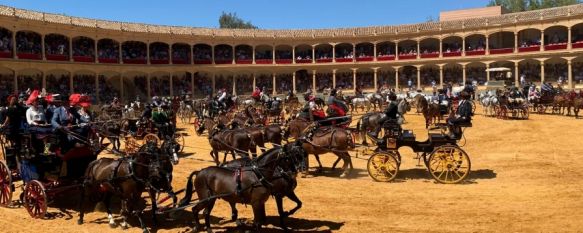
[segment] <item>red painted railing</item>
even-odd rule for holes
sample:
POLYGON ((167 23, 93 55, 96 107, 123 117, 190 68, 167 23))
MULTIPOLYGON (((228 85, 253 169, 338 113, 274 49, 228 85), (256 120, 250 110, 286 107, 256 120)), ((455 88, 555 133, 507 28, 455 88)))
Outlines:
POLYGON ((119 63, 117 58, 98 58, 99 63, 105 63, 112 64, 119 63))
POLYGON ((276 64, 292 64, 293 62, 293 60, 291 59, 276 59, 276 64))
POLYGON ((501 48, 499 49, 490 49, 490 54, 502 54, 513 53, 514 49, 512 48, 501 48))
POLYGON ((439 53, 437 52, 433 52, 435 53, 429 53, 421 54, 420 57, 423 58, 437 58, 439 57, 439 53))
POLYGON ((73 56, 73 61, 78 62, 82 62, 89 63, 94 62, 94 57, 92 56, 73 56))
POLYGON ((555 44, 545 45, 545 50, 562 50, 567 48, 567 43, 561 43, 559 44, 555 44))
POLYGON ((67 61, 69 59, 68 56, 69 55, 53 54, 46 54, 46 58, 47 60, 60 61, 67 61))
POLYGON ((521 52, 533 52, 540 51, 540 46, 538 45, 535 46, 523 47, 518 48, 518 51, 521 52))
POLYGON ((462 55, 462 52, 460 51, 456 51, 458 52, 445 52, 443 53, 443 57, 457 57, 462 55))
POLYGON ((25 53, 17 53, 17 57, 20 59, 27 59, 36 60, 40 60, 42 59, 42 55, 41 54, 25 53))

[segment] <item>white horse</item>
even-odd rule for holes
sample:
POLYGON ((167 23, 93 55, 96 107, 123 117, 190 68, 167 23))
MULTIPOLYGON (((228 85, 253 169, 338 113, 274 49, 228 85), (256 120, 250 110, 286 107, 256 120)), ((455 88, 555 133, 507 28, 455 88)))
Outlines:
POLYGON ((373 104, 374 109, 376 109, 377 104, 379 105, 379 109, 382 108, 383 98, 384 97, 380 94, 374 93, 368 93, 370 94, 366 94, 365 97, 369 102, 373 104))
POLYGON ((366 98, 354 98, 351 100, 352 108, 353 106, 353 111, 356 111, 358 107, 360 107, 364 109, 366 106, 366 110, 367 112, 370 111, 371 106, 371 102, 366 98))

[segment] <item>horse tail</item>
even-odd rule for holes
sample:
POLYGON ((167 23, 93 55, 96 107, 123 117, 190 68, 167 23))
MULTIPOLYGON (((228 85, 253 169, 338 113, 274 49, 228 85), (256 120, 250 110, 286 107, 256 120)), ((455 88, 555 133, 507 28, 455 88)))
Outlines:
POLYGON ((193 177, 199 173, 199 171, 193 171, 189 176, 187 180, 187 184, 185 192, 185 197, 179 201, 178 206, 178 207, 182 207, 188 205, 189 202, 191 201, 193 192, 193 183, 192 181, 193 177))

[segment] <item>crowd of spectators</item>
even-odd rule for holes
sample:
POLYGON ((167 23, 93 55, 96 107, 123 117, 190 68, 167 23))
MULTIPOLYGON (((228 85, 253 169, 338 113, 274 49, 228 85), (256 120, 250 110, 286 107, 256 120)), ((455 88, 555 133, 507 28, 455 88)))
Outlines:
POLYGON ((233 79, 232 75, 216 75, 215 86, 216 89, 218 90, 223 89, 228 93, 232 93, 233 87, 233 79))
POLYGON ((462 46, 457 42, 453 42, 455 43, 443 43, 442 47, 442 51, 446 53, 455 52, 461 52, 462 50, 462 46))
POLYGON ((154 43, 150 45, 150 51, 151 55, 150 59, 153 60, 169 60, 169 48, 167 44, 161 43, 154 43))
POLYGON ((293 90, 293 82, 292 84, 293 78, 293 74, 280 74, 276 75, 276 89, 277 93, 284 94, 286 94, 289 90, 293 90))
POLYGON ((174 76, 172 82, 173 89, 174 95, 181 95, 192 94, 192 81, 189 73, 184 73, 183 75, 179 76, 174 76))
POLYGON ((18 91, 21 92, 25 91, 30 88, 32 90, 41 90, 42 88, 42 74, 38 73, 39 74, 25 75, 18 75, 18 91))
POLYGON ((548 40, 546 40, 547 44, 550 45, 564 44, 567 43, 567 36, 565 35, 559 35, 559 33, 555 32, 550 36, 549 35, 548 40))
POLYGON ((14 90, 14 79, 12 74, 2 73, 0 73, 0 99, 1 97, 3 101, 4 100, 7 98, 2 98, 12 94, 13 94, 14 90))
POLYGON ((466 73, 468 80, 473 80, 477 81, 479 85, 484 85, 487 80, 487 75, 485 70, 486 68, 485 66, 483 67, 466 67, 466 73))
POLYGON ((400 47, 399 50, 399 54, 400 56, 405 55, 417 55, 417 50, 416 46, 410 46, 408 47, 400 47))
POLYGON ((211 60, 212 58, 212 50, 210 46, 204 46, 198 45, 200 46, 194 46, 194 49, 193 54, 194 60, 211 60))
MULTIPOLYGON (((255 59, 258 60, 262 59, 271 60, 273 59, 273 52, 270 50, 258 51, 258 49, 255 53, 255 59)), ((291 57, 291 54, 290 55, 291 57)))
POLYGON ((532 47, 540 46, 541 42, 540 38, 522 38, 519 44, 520 49, 521 48, 532 47))
POLYGON ((374 73, 372 72, 357 72, 356 76, 357 86, 363 89, 369 89, 374 88, 374 73))
POLYGON ((359 58, 364 58, 373 57, 374 55, 374 50, 373 46, 357 46, 356 49, 356 57, 359 58))
POLYGON ((296 90, 298 93, 302 93, 307 91, 308 89, 312 89, 312 75, 307 72, 303 71, 304 72, 296 72, 296 90))
POLYGON ((114 41, 109 39, 104 39, 106 40, 100 40, 98 43, 98 57, 104 59, 118 59, 119 53, 119 44, 114 41))
POLYGON ((92 39, 85 37, 81 37, 73 41, 73 56, 92 57, 94 56, 94 42, 92 39))
POLYGON ((572 70, 573 74, 572 74, 574 82, 579 83, 583 83, 583 62, 579 61, 572 63, 572 70))
POLYGON ((311 61, 312 59, 312 51, 310 50, 305 50, 301 51, 296 51, 296 61, 308 60, 311 61))
POLYGON ((162 76, 156 76, 150 77, 150 91, 151 96, 170 96, 170 87, 171 89, 170 82, 170 78, 167 74, 162 76))
POLYGON ((40 54, 42 49, 41 42, 41 37, 39 34, 30 32, 18 32, 16 35, 17 46, 17 50, 19 53, 40 54))
MULTIPOLYGON (((243 47, 236 48, 235 55, 235 59, 238 60, 251 60, 252 58, 252 51, 251 47, 245 46, 241 46, 243 47)), ((230 59, 226 59, 224 60, 228 60, 230 59)))
POLYGON ((378 57, 384 57, 393 56, 395 55, 394 46, 393 44, 391 47, 391 44, 380 44, 382 45, 378 45, 377 49, 378 57))
POLYGON ((50 74, 46 76, 46 89, 48 93, 54 93, 68 96, 70 93, 70 83, 69 76, 67 75, 56 75, 50 74))
POLYGON ((315 53, 316 57, 316 59, 320 60, 323 59, 332 59, 332 52, 330 48, 330 50, 326 49, 316 49, 315 53))
POLYGON ((123 59, 134 60, 143 60, 147 59, 147 53, 146 44, 141 42, 131 41, 127 42, 125 42, 122 47, 122 55, 123 59))
POLYGON ((333 74, 331 73, 316 73, 316 89, 318 92, 322 92, 323 90, 328 88, 332 88, 333 82, 332 83, 333 74))
POLYGON ((240 75, 237 75, 236 78, 236 91, 238 95, 247 95, 252 93, 253 91, 253 79, 250 75, 244 74, 240 75))
POLYGON ((95 76, 93 75, 76 75, 74 76, 73 77, 73 89, 74 93, 78 93, 90 96, 92 100, 95 104, 97 100, 96 96, 97 92, 95 90, 95 84, 96 86, 95 80, 95 76))
POLYGON ((451 83, 454 85, 462 85, 463 79, 463 72, 462 67, 458 66, 445 66, 443 70, 444 79, 444 83, 451 83))
MULTIPOLYGON (((147 96, 147 77, 145 76, 137 76, 133 78, 134 90, 137 93, 133 93, 133 96, 128 96, 129 99, 127 100, 134 100, 136 97, 138 95, 144 97, 142 96, 147 96)), ((125 82, 124 84, 124 89, 125 87, 125 82)))
POLYGON ((12 38, 11 32, 5 29, 1 29, 0 27, 0 52, 9 53, 13 52, 12 51, 12 38))
POLYGON ((177 60, 185 61, 189 61, 190 47, 187 45, 180 44, 178 45, 174 45, 172 48, 172 57, 173 61, 179 61, 177 60))
POLYGON ((293 57, 292 51, 290 50, 276 50, 275 57, 275 59, 292 59, 293 57))
POLYGON ((120 98, 120 93, 121 93, 119 89, 115 87, 114 83, 116 82, 119 83, 119 77, 115 78, 111 77, 112 78, 106 78, 105 76, 101 75, 98 77, 99 81, 99 94, 100 102, 103 103, 109 103, 116 97, 120 98))
POLYGON ((545 82, 559 82, 563 84, 567 81, 565 77, 568 77, 568 72, 567 74, 568 69, 567 65, 564 63, 555 63, 553 64, 545 64, 545 82))
POLYGON ((62 35, 54 34, 50 34, 45 36, 45 46, 46 54, 53 55, 68 55, 69 47, 69 43, 68 38, 62 35))
POLYGON ((215 48, 215 60, 218 61, 231 61, 233 58, 232 50, 231 47, 227 46, 218 46, 216 47, 215 48))
POLYGON ((272 93, 273 87, 273 76, 269 74, 260 74, 256 76, 256 86, 260 88, 265 92, 268 94, 272 93))
POLYGON ((426 68, 421 70, 421 83, 422 87, 432 87, 433 83, 439 84, 439 69, 437 68, 429 67, 431 68, 426 68))
POLYGON ((379 70, 377 74, 377 83, 378 87, 383 87, 383 86, 387 88, 395 86, 395 71, 379 70))
POLYGON ((520 78, 524 77, 526 82, 532 82, 537 83, 535 82, 540 82, 540 66, 537 62, 536 64, 530 63, 520 63, 519 67, 520 77, 520 78))
POLYGON ((336 88, 349 89, 353 89, 353 72, 340 72, 336 73, 336 88))
POLYGON ((466 51, 483 51, 486 49, 486 45, 483 37, 478 40, 476 41, 466 41, 466 51))
POLYGON ((439 49, 433 46, 425 46, 420 48, 421 50, 421 54, 434 54, 439 53, 439 49))
POLYGON ((336 48, 336 59, 341 58, 342 60, 342 58, 346 59, 350 59, 354 58, 354 53, 352 48, 336 48))
POLYGON ((203 97, 211 95, 213 90, 212 83, 212 79, 207 74, 198 72, 194 74, 194 81, 195 85, 194 86, 195 90, 194 91, 194 95, 198 94, 202 94, 202 96, 196 96, 199 97, 203 97))

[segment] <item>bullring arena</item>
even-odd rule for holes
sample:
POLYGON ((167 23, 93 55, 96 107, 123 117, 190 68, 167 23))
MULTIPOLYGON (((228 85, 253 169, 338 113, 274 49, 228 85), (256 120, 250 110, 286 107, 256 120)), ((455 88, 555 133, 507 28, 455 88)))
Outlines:
MULTIPOLYGON (((283 99, 290 89, 299 96, 309 90, 325 99, 326 88, 342 86, 344 95, 354 95, 358 86, 369 94, 386 85, 399 93, 412 92, 431 93, 433 81, 438 88, 476 82, 475 114, 470 127, 464 129, 462 138, 456 142, 471 158, 471 173, 458 184, 441 184, 428 173, 428 169, 410 148, 398 149, 403 158, 398 175, 392 182, 375 182, 369 175, 366 164, 372 154, 359 144, 349 151, 354 167, 347 177, 341 177, 341 169, 330 169, 337 157, 329 153, 321 155, 324 171, 317 171, 315 158, 310 155, 308 175, 298 175, 296 193, 303 203, 302 208, 287 219, 288 228, 299 232, 581 232, 583 174, 579 169, 583 164, 578 156, 583 153, 580 131, 583 121, 555 110, 554 102, 542 114, 536 107, 528 106, 528 119, 516 119, 498 114, 487 116, 479 94, 492 90, 495 80, 488 68, 505 68, 506 81, 518 87, 522 84, 521 76, 539 88, 545 83, 562 86, 566 93, 578 93, 569 106, 575 109, 583 108, 580 103, 583 74, 583 4, 478 18, 394 26, 312 30, 269 30, 193 28, 150 25, 71 17, 0 6, 0 40, 10 41, 0 48, 0 94, 4 100, 10 94, 28 89, 44 89, 50 93, 88 93, 94 106, 110 103, 115 96, 128 105, 137 97, 147 101, 156 96, 188 96, 198 99, 223 89, 240 98, 248 98, 256 87, 283 99)), ((77 225, 78 212, 75 193, 50 203, 42 219, 33 218, 17 200, 22 188, 15 188, 11 205, 0 207, 0 232, 122 232, 120 227, 110 228, 102 205, 87 210, 84 225, 77 225)), ((215 165, 210 155, 208 132, 197 135, 194 126, 204 120, 193 113, 192 118, 177 120, 177 128, 185 140, 179 163, 174 165, 172 186, 177 190, 183 189, 190 172, 215 165)), ((211 215, 211 226, 215 232, 237 232, 228 203, 218 200, 211 215)), ((158 215, 158 232, 189 232, 192 226, 192 214, 189 207, 172 220, 166 215, 158 215)), ((427 139, 426 119, 413 108, 405 117, 401 128, 414 131, 418 141, 427 139)), ((275 200, 271 197, 266 203, 267 220, 263 232, 281 232, 275 200)), ((238 204, 239 216, 248 226, 253 223, 252 206, 238 204)), ((354 128, 366 112, 356 108, 349 128, 354 128)), ((113 199, 114 221, 121 222, 119 200, 113 199)), ((137 219, 130 219, 128 232, 141 232, 137 219)), ((284 198, 284 209, 290 210, 295 204, 284 198)), ((105 150, 98 157, 119 157, 105 150)), ((150 227, 150 214, 147 210, 144 219, 150 227)), ((285 130, 287 122, 278 123, 285 130)))

